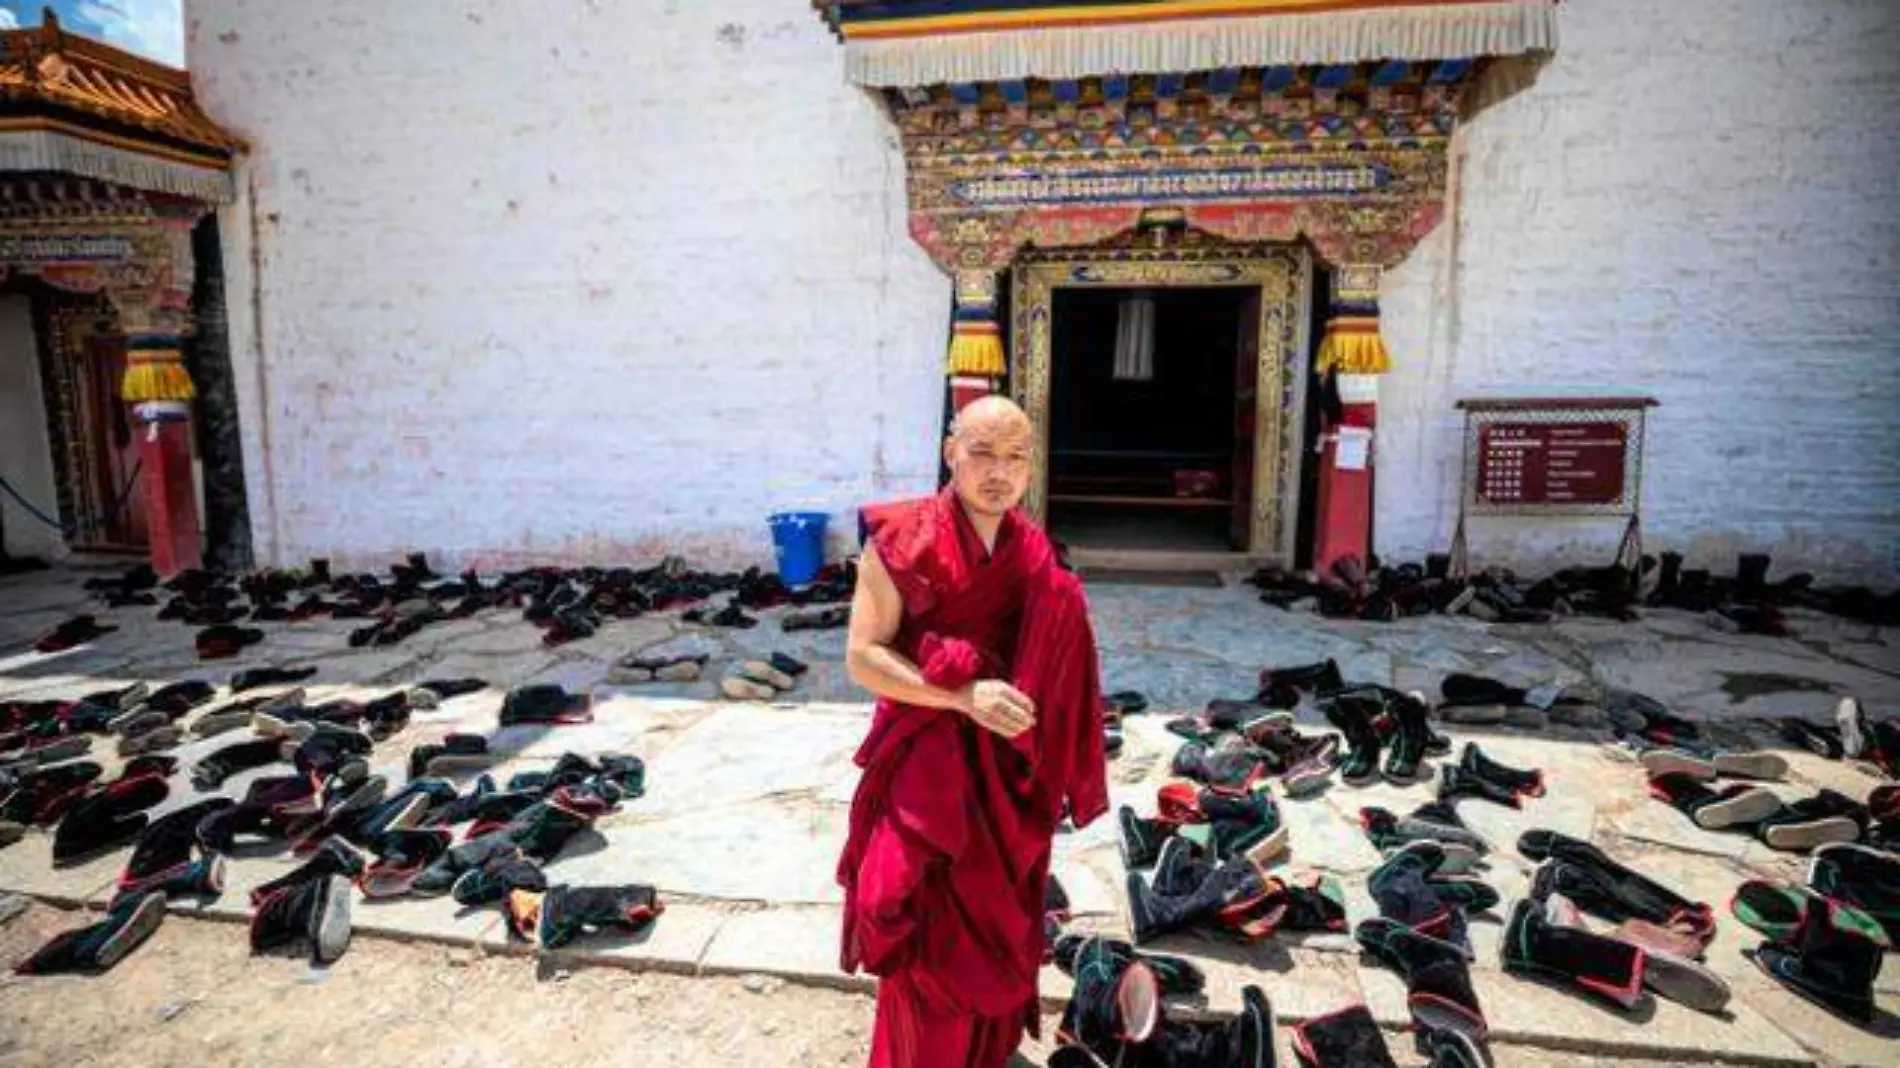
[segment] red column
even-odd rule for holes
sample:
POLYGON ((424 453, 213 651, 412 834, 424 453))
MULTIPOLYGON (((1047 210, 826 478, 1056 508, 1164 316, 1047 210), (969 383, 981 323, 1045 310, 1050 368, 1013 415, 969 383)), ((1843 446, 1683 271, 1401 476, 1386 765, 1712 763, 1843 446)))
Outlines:
POLYGON ((1377 375, 1339 375, 1343 414, 1340 424, 1323 428, 1324 440, 1319 478, 1314 557, 1314 567, 1323 572, 1343 557, 1354 556, 1364 563, 1371 549, 1372 490, 1372 441, 1377 415, 1377 375))
POLYGON ((180 338, 174 335, 134 335, 128 338, 128 366, 121 390, 122 399, 131 405, 140 458, 139 479, 146 502, 152 568, 163 578, 202 565, 202 540, 190 443, 190 403, 196 391, 181 361, 180 338))
POLYGON ((1387 370, 1389 358, 1379 333, 1378 298, 1382 270, 1372 265, 1344 265, 1333 269, 1330 317, 1317 359, 1319 372, 1332 375, 1340 396, 1342 412, 1338 424, 1323 426, 1313 566, 1324 574, 1338 560, 1351 555, 1367 562, 1372 546, 1372 500, 1373 438, 1376 425, 1379 376, 1387 370))

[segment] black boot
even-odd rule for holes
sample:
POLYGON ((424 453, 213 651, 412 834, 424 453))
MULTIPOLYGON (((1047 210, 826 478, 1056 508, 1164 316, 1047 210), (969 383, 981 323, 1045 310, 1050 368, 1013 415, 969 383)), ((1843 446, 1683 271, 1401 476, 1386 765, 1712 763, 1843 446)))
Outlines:
POLYGON ((250 892, 250 901, 254 908, 278 892, 292 886, 335 876, 354 881, 365 870, 366 860, 362 855, 345 843, 333 838, 322 843, 310 857, 294 870, 258 886, 250 892))
POLYGON ((485 759, 489 752, 487 738, 481 735, 454 733, 446 736, 440 744, 417 745, 411 752, 408 767, 409 779, 414 779, 431 775, 431 765, 442 758, 454 758, 462 762, 485 759))
POLYGON ((557 885, 547 890, 542 900, 536 939, 541 949, 550 950, 565 945, 584 932, 616 929, 637 932, 649 925, 664 909, 653 887, 640 885, 600 887, 572 887, 557 885))
POLYGON ((294 883, 265 897, 256 907, 251 921, 250 938, 253 953, 263 953, 291 946, 307 946, 313 966, 329 965, 342 956, 349 942, 352 892, 349 882, 339 876, 325 876, 294 883))
POLYGON ((399 896, 410 891, 417 878, 447 852, 453 844, 452 833, 438 828, 389 831, 378 842, 379 859, 367 867, 359 881, 366 898, 385 898, 399 896))
POLYGON ((1652 776, 1649 785, 1652 796, 1674 807, 1704 829, 1716 830, 1758 822, 1780 811, 1783 806, 1777 796, 1764 788, 1736 783, 1719 791, 1711 789, 1685 771, 1652 776))
POLYGON ((1274 887, 1245 859, 1237 859, 1212 870, 1187 895, 1161 897, 1152 892, 1137 873, 1130 872, 1127 878, 1131 922, 1135 942, 1139 944, 1230 910, 1243 911, 1271 896, 1274 887))
POLYGON ((116 781, 74 803, 66 812, 55 829, 52 853, 55 866, 74 864, 101 853, 136 841, 145 830, 149 821, 145 811, 163 802, 169 793, 164 779, 150 774, 116 781))
POLYGON ((1757 836, 1770 847, 1783 850, 1806 851, 1826 844, 1851 842, 1858 839, 1872 821, 1867 807, 1836 791, 1823 788, 1815 796, 1783 805, 1756 825, 1757 836))
POLYGON ((1323 662, 1264 670, 1260 673, 1258 700, 1274 708, 1292 708, 1299 704, 1300 690, 1309 691, 1322 698, 1344 688, 1344 681, 1336 662, 1329 659, 1323 662))
POLYGON ((1451 673, 1441 681, 1441 693, 1447 706, 1485 706, 1492 705, 1517 706, 1525 704, 1528 692, 1485 677, 1461 673, 1451 673))
POLYGON ((1089 938, 1065 947, 1059 959, 1068 966, 1063 969, 1075 979, 1075 988, 1058 1028, 1058 1037, 1065 1043, 1080 1046, 1119 1062, 1126 1046, 1147 1042, 1155 1033, 1161 1021, 1161 987, 1157 975, 1149 965, 1123 943, 1101 938, 1089 938))
POLYGON ((1448 802, 1467 797, 1485 800, 1512 808, 1521 807, 1518 795, 1503 787, 1473 774, 1462 767, 1447 764, 1440 766, 1437 801, 1448 802))
POLYGON ((1273 1021, 1272 1010, 1264 994, 1258 987, 1250 985, 1242 989, 1242 1011, 1233 1019, 1217 1023, 1189 1023, 1164 1020, 1155 1036, 1148 1044, 1165 1068, 1274 1068, 1276 1057, 1272 1036, 1273 1021))
POLYGON ((1399 972, 1408 989, 1408 1005, 1419 1032, 1452 1029, 1482 1042, 1489 1030, 1469 975, 1469 959, 1463 946, 1426 935, 1391 919, 1375 918, 1362 921, 1354 935, 1358 944, 1399 972))
POLYGON ((1556 858, 1589 873, 1607 896, 1604 903, 1595 907, 1583 901, 1577 901, 1595 914, 1614 923, 1632 917, 1695 934, 1705 945, 1714 937, 1715 925, 1712 909, 1706 903, 1694 902, 1614 860, 1594 845, 1544 828, 1523 833, 1516 844, 1520 853, 1535 862, 1556 858))
POLYGON ((1294 1052, 1301 1068, 1396 1068, 1382 1032, 1365 1005, 1358 1004, 1324 1016, 1312 1018, 1294 1027, 1293 1040, 1294 1052))
POLYGON ((1392 748, 1384 765, 1384 777, 1391 782, 1405 784, 1415 781, 1419 777, 1420 766, 1432 737, 1428 721, 1428 708, 1423 702, 1408 695, 1401 695, 1389 704, 1398 721, 1392 748))
POLYGON ((542 868, 515 849, 488 858, 481 866, 461 874, 452 885, 451 894, 456 902, 464 906, 475 906, 503 901, 514 890, 542 891, 548 888, 542 868))
POLYGON ((1832 844, 1816 850, 1809 868, 1808 885, 1822 895, 1859 908, 1881 925, 1890 942, 1900 944, 1900 861, 1892 854, 1858 845, 1832 844))
POLYGON ((1495 761, 1482 752, 1476 742, 1467 743, 1459 763, 1468 772, 1504 788, 1519 796, 1542 797, 1545 791, 1541 770, 1520 770, 1495 761))
POLYGON ((89 761, 75 761, 32 770, 20 776, 0 807, 0 819, 21 824, 47 824, 56 822, 65 811, 84 794, 103 772, 102 765, 89 761))
POLYGON ((254 739, 221 748, 195 763, 190 772, 190 778, 195 788, 201 792, 210 792, 220 787, 226 779, 240 772, 270 765, 284 759, 284 743, 278 739, 254 739))
POLYGON ((1561 927, 1548 922, 1539 903, 1527 898, 1515 902, 1502 937, 1501 960, 1505 970, 1541 975, 1571 983, 1629 1009, 1643 1001, 1644 953, 1631 944, 1575 928, 1561 927))
POLYGON ((1681 596, 1681 576, 1683 560, 1682 554, 1667 551, 1660 554, 1660 568, 1658 574, 1658 584, 1647 600, 1650 605, 1661 606, 1670 606, 1677 603, 1681 596))
POLYGON ((1126 871, 1148 868, 1156 862, 1163 844, 1173 834, 1174 824, 1155 819, 1145 819, 1138 816, 1132 807, 1124 805, 1117 812, 1120 851, 1126 871))
POLYGON ((169 813, 147 825, 118 879, 115 901, 155 892, 215 896, 222 891, 225 863, 222 855, 208 852, 194 861, 193 856, 198 844, 196 829, 203 818, 236 805, 228 798, 211 798, 169 813))
POLYGON ((117 901, 104 918, 89 925, 60 933, 30 957, 15 966, 15 972, 24 975, 47 975, 78 972, 105 972, 144 941, 161 925, 166 909, 166 899, 162 893, 153 893, 117 901))
POLYGON ((1765 942, 1754 951, 1754 961, 1763 971, 1796 992, 1862 1025, 1872 1024, 1876 1011, 1873 989, 1886 950, 1892 947, 1878 921, 1850 905, 1817 897, 1809 905, 1803 920, 1786 943, 1765 942))
POLYGON ((1353 693, 1337 694, 1322 705, 1328 720, 1339 729, 1347 742, 1348 750, 1339 767, 1342 779, 1351 784, 1362 785, 1378 777, 1379 771, 1380 742, 1371 717, 1381 710, 1377 701, 1353 693))
POLYGON ((1747 603, 1760 603, 1767 593, 1767 576, 1772 563, 1769 554, 1739 554, 1738 559, 1736 591, 1737 599, 1747 603))

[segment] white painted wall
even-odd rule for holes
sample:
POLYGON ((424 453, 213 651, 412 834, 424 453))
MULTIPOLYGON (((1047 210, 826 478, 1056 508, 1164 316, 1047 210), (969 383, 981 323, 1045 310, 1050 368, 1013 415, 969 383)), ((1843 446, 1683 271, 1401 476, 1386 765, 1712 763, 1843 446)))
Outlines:
MULTIPOLYGON (((290 563, 315 553, 376 562, 411 546, 472 561, 648 559, 663 546, 719 562, 764 554, 763 514, 793 504, 844 511, 865 499, 927 490, 933 479, 949 286, 905 235, 900 153, 876 107, 842 83, 840 50, 805 4, 770 0, 562 0, 558 3, 191 0, 188 54, 207 110, 252 140, 243 200, 223 213, 233 339, 260 556, 290 563)), ((1468 130, 1458 214, 1387 279, 1386 327, 1398 364, 1383 386, 1377 542, 1388 557, 1416 556, 1450 539, 1460 438, 1452 401, 1462 396, 1639 391, 1657 396, 1647 506, 1652 544, 1724 567, 1737 547, 1774 551, 1778 564, 1893 581, 1900 570, 1900 376, 1900 220, 1891 173, 1900 47, 1891 0, 1577 0, 1563 7, 1564 50, 1533 90, 1485 115, 1468 130)), ((1475 529, 1477 558, 1532 567, 1608 556, 1614 525, 1487 523, 1475 529)))
POLYGON ((813 506, 842 513, 871 498, 925 492, 934 484, 950 285, 906 235, 900 151, 873 102, 843 83, 840 50, 808 6, 773 0, 560 3, 205 0, 189 5, 189 56, 204 107, 257 146, 242 175, 247 200, 224 212, 233 338, 260 557, 283 562, 320 554, 375 563, 412 546, 461 562, 642 560, 668 549, 712 562, 760 559, 770 551, 764 516, 776 509, 813 506))
MULTIPOLYGON (((0 476, 47 516, 57 516, 56 485, 29 298, 22 295, 0 295, 0 476)), ((4 527, 5 550, 10 554, 55 559, 66 555, 63 534, 30 515, 8 494, 0 493, 0 527, 4 527)))
MULTIPOLYGON (((1457 222, 1441 226, 1385 284, 1384 320, 1396 367, 1383 381, 1376 510, 1379 549, 1401 559, 1447 544, 1455 522, 1461 422, 1452 404, 1466 396, 1648 394, 1662 402, 1652 415, 1645 514, 1650 548, 1684 550, 1693 562, 1731 570, 1736 550, 1773 552, 1778 573, 1800 567, 1840 579, 1894 583, 1900 575, 1900 190, 1893 176, 1900 122, 1900 7, 1887 0, 1583 0, 1563 6, 1561 51, 1532 90, 1481 116, 1466 129, 1457 222)), ((1537 568, 1558 559, 1607 562, 1619 534, 1615 522, 1484 520, 1472 528, 1474 560, 1537 568)))

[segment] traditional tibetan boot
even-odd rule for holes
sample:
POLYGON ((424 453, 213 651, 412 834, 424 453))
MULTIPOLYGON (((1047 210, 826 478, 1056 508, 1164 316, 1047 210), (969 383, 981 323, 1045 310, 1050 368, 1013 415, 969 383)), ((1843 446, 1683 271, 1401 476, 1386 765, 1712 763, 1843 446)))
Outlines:
POLYGON ((215 898, 223 890, 226 860, 221 854, 206 852, 194 858, 198 845, 196 826, 209 815, 236 805, 228 798, 211 798, 171 812, 149 823, 118 878, 115 901, 156 892, 171 894, 194 894, 215 898))
MULTIPOLYGON (((1732 996, 1727 981, 1693 958, 1702 949, 1698 942, 1652 926, 1651 930, 1663 937, 1659 940, 1645 941, 1630 937, 1621 927, 1610 936, 1643 949, 1645 954, 1644 986, 1656 995, 1705 1013, 1722 1013, 1732 996), (1686 950, 1680 946, 1681 941, 1689 943, 1686 950)), ((1585 929, 1581 909, 1562 895, 1552 893, 1545 901, 1545 917, 1557 926, 1585 929)))
POLYGON ((1125 870, 1132 871, 1149 867, 1157 861, 1163 843, 1173 834, 1176 824, 1156 819, 1145 819, 1138 816, 1132 807, 1124 805, 1119 808, 1117 814, 1120 850, 1125 870))
POLYGON ((1431 732, 1428 722, 1429 709, 1424 702, 1409 695, 1401 695, 1389 703, 1398 721, 1391 750, 1384 765, 1383 774, 1388 781, 1403 784, 1415 781, 1419 776, 1420 767, 1431 739, 1431 732))
POLYGON ((379 840, 379 858, 365 869, 359 881, 366 898, 386 898, 400 896, 409 892, 419 876, 451 848, 453 841, 451 833, 438 828, 389 831, 379 840))
POLYGON ((1440 765, 1436 799, 1441 802, 1450 802, 1460 798, 1477 798, 1512 808, 1521 808, 1519 795, 1486 779, 1481 778, 1460 766, 1440 765))
POLYGON ((230 777, 244 771, 267 766, 285 759, 284 743, 276 739, 254 739, 220 748, 197 762, 190 771, 190 778, 195 788, 201 792, 215 791, 230 777))
POLYGON ((1590 898, 1571 897, 1584 909, 1611 922, 1637 918, 1695 935, 1705 945, 1713 938, 1715 930, 1713 911, 1706 903, 1694 902, 1616 861, 1592 844, 1547 829, 1535 829, 1522 833, 1517 844, 1520 853, 1535 862, 1556 858, 1589 874, 1602 892, 1590 898))
POLYGON ((1261 671, 1258 700, 1272 707, 1286 709, 1299 705, 1300 691, 1309 691, 1322 698, 1344 688, 1344 680, 1336 662, 1330 659, 1322 662, 1261 671))
POLYGON ((1808 886, 1819 894, 1856 907, 1879 923, 1891 943, 1900 945, 1900 859, 1889 853, 1854 844, 1831 844, 1816 850, 1809 866, 1808 886))
POLYGON ((1717 791, 1705 786, 1690 773, 1676 772, 1651 777, 1649 787, 1652 796, 1676 808, 1703 829, 1716 830, 1756 823, 1780 811, 1783 805, 1778 797, 1768 789, 1742 784, 1734 784, 1717 791))
POLYGON ((1379 704, 1352 691, 1336 695, 1324 702, 1323 709, 1329 721, 1339 730, 1346 740, 1347 752, 1339 767, 1341 778, 1349 784, 1364 785, 1379 776, 1380 739, 1372 723, 1372 716, 1380 710, 1379 704))
POLYGON ((1207 786, 1239 791, 1250 789, 1270 773, 1265 754, 1238 738, 1228 737, 1214 743, 1188 742, 1179 747, 1172 762, 1172 773, 1207 786))
POLYGON ((1162 1024, 1162 989, 1155 971, 1138 955, 1109 939, 1087 939, 1076 946, 1065 970, 1075 978, 1075 989, 1057 1030, 1059 1039, 1068 1044, 1081 1046, 1119 1061, 1125 1047, 1147 1042, 1162 1024))
POLYGON ((1468 951, 1462 946, 1424 934, 1396 921, 1381 917, 1362 921, 1355 932, 1355 940, 1363 948, 1398 971, 1408 987, 1408 1007, 1420 1032, 1443 1029, 1462 1032, 1481 1042, 1489 1032, 1481 1006, 1470 980, 1468 951))
POLYGON ((665 910, 653 887, 638 885, 580 887, 557 885, 546 890, 541 902, 535 939, 542 950, 558 949, 586 932, 616 929, 637 932, 647 927, 665 910))
POLYGON ((1793 851, 1807 851, 1822 845, 1856 841, 1870 822, 1870 814, 1865 806, 1836 791, 1823 788, 1815 796, 1783 805, 1755 825, 1756 835, 1771 848, 1793 851))
POLYGON ((1545 907, 1527 897, 1516 902, 1509 915, 1501 943, 1501 961, 1506 971, 1540 975, 1571 983, 1629 1010, 1643 1001, 1645 951, 1628 943, 1582 930, 1554 925, 1545 916, 1545 907))
POLYGON ((1300 1068, 1396 1068, 1382 1031, 1365 1005, 1357 1003, 1347 1008, 1307 1020, 1293 1028, 1293 1049, 1300 1068))
POLYGON ((1265 995, 1257 986, 1249 985, 1242 989, 1241 1013, 1229 1020, 1212 1023, 1192 1023, 1164 1020, 1147 1045, 1164 1068, 1274 1068, 1276 1060, 1273 1038, 1273 1013, 1265 995))
POLYGON ((17 778, 11 791, 0 806, 0 818, 16 823, 45 825, 57 822, 68 808, 87 793, 103 772, 102 765, 88 761, 78 761, 29 770, 17 778))
POLYGON ((1797 718, 1785 718, 1777 721, 1777 732, 1785 741, 1830 760, 1841 760, 1845 754, 1845 745, 1836 729, 1813 724, 1797 718))
POLYGON ((1540 797, 1544 795, 1545 789, 1541 770, 1520 770, 1493 760, 1484 753, 1475 742, 1467 743, 1461 757, 1460 764, 1467 772, 1504 788, 1521 797, 1540 797))
POLYGON ((55 829, 52 853, 55 866, 74 864, 105 851, 136 841, 146 828, 149 820, 145 811, 163 802, 169 793, 164 779, 154 775, 139 775, 128 779, 122 778, 80 799, 67 810, 55 829))
POLYGON ((341 840, 333 838, 324 842, 296 869, 254 888, 249 895, 254 908, 279 891, 298 884, 336 876, 353 881, 364 872, 367 863, 363 855, 341 840))
POLYGON ((1129 872, 1127 884, 1131 922, 1135 942, 1139 944, 1203 920, 1216 918, 1223 913, 1248 910, 1274 896, 1276 887, 1244 859, 1236 859, 1209 871, 1199 884, 1184 895, 1161 897, 1152 892, 1137 873, 1129 872))
POLYGON ((307 947, 312 965, 325 966, 341 957, 350 940, 352 891, 348 881, 339 876, 325 876, 294 883, 266 896, 255 908, 250 927, 252 953, 265 953, 290 947, 307 947))
POLYGON ((15 966, 15 973, 25 975, 47 975, 69 973, 95 973, 107 971, 155 932, 161 924, 166 910, 165 894, 155 892, 116 902, 103 919, 91 924, 58 934, 31 956, 15 966))
POLYGON ((1137 951, 1131 943, 1096 935, 1064 934, 1055 941, 1051 962, 1072 978, 1083 960, 1098 961, 1108 960, 1116 968, 1138 959, 1154 972, 1162 995, 1170 997, 1188 997, 1199 993, 1205 988, 1205 975, 1195 964, 1181 957, 1137 951))
POLYGON ((458 904, 465 906, 478 906, 504 901, 513 890, 540 891, 547 890, 547 882, 541 867, 515 850, 490 857, 479 867, 461 874, 451 886, 451 895, 458 904))
POLYGON ((1893 947, 1878 921, 1853 906, 1816 896, 1807 906, 1802 921, 1784 942, 1765 942, 1753 952, 1754 961, 1761 970, 1794 991, 1847 1018, 1864 1025, 1872 1024, 1876 1014, 1874 986, 1885 952, 1893 947))

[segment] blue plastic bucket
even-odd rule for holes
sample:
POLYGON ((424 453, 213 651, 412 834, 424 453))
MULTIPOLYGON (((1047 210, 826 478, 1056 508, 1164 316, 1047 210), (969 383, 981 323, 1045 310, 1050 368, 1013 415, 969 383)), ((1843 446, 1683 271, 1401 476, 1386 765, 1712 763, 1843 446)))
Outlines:
POLYGON ((802 585, 813 582, 824 564, 828 514, 820 512, 787 512, 771 515, 768 520, 772 535, 780 578, 789 585, 802 585))

